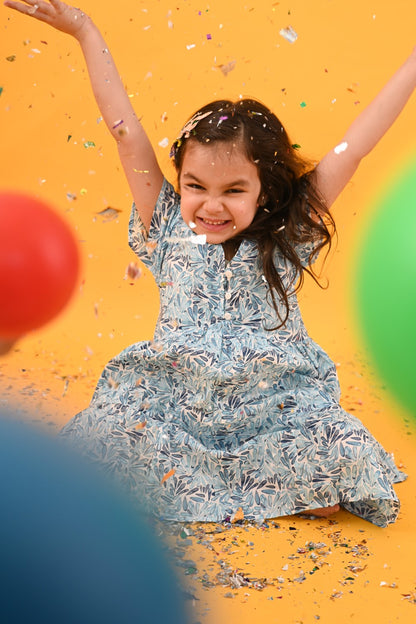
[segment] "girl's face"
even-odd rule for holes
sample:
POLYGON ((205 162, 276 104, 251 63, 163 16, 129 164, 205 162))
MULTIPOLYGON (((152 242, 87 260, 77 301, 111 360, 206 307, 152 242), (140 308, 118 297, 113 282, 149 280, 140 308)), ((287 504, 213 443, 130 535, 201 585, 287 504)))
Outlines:
POLYGON ((186 146, 179 178, 181 198, 181 214, 186 223, 199 235, 206 235, 208 243, 220 244, 246 229, 251 224, 258 208, 261 185, 256 166, 248 160, 241 146, 232 143, 218 142, 211 145, 203 145, 189 138, 186 146))

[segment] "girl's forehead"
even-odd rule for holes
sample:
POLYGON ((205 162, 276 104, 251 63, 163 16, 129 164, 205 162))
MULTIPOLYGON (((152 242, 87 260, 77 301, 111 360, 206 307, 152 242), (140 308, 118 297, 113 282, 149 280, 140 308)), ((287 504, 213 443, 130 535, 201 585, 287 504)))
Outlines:
POLYGON ((213 142, 207 141, 203 143, 190 139, 185 147, 184 155, 182 165, 182 171, 188 166, 200 163, 209 162, 222 165, 238 163, 242 165, 247 164, 252 164, 252 161, 248 158, 242 140, 228 141, 217 141, 213 142))

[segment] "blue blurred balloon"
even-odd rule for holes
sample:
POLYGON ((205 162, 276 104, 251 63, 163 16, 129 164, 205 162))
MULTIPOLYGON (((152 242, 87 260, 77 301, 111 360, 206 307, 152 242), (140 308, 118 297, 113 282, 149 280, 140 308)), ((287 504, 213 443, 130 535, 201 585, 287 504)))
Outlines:
POLYGON ((90 466, 56 439, 45 435, 27 425, 0 418, 0 593, 1 597, 0 618, 1 623, 26 624, 36 622, 44 624, 144 624, 156 623, 183 624, 187 621, 178 587, 164 552, 150 528, 120 493, 90 466))

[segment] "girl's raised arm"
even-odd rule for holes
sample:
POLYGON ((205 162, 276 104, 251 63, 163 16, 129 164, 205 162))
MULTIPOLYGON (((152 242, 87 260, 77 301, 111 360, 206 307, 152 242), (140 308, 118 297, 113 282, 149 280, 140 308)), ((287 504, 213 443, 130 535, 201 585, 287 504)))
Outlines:
POLYGON ((149 229, 154 207, 163 182, 163 175, 158 164, 153 148, 142 126, 134 112, 112 57, 100 32, 90 18, 80 10, 65 4, 59 0, 51 0, 47 2, 40 0, 26 0, 22 1, 6 0, 5 6, 35 18, 48 24, 59 30, 75 37, 81 46, 86 62, 94 95, 105 123, 116 141, 121 162, 131 189, 134 201, 145 227, 149 229))
POLYGON ((343 138, 334 149, 325 156, 318 165, 315 171, 315 178, 316 184, 328 207, 332 204, 348 182, 356 170, 362 158, 371 151, 397 118, 414 90, 416 86, 416 47, 413 52, 369 105, 363 111, 350 126, 343 138))

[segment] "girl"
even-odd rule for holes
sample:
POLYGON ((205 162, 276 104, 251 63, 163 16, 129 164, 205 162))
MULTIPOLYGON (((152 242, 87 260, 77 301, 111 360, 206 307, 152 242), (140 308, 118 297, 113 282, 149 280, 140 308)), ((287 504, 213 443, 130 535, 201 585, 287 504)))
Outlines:
POLYGON ((116 142, 134 200, 130 224, 130 246, 152 271, 160 288, 161 308, 153 342, 133 344, 108 363, 98 383, 91 405, 66 425, 62 433, 121 479, 135 496, 166 519, 181 521, 222 521, 240 508, 246 518, 255 520, 305 512, 326 516, 342 507, 382 527, 396 519, 400 505, 391 485, 404 479, 392 459, 356 418, 346 413, 339 405, 339 386, 334 365, 320 347, 309 338, 302 321, 295 292, 320 250, 330 243, 333 224, 329 208, 355 172, 362 158, 374 147, 399 114, 416 85, 416 50, 411 55, 370 105, 349 128, 341 143, 313 168, 299 158, 278 118, 264 106, 255 100, 215 101, 200 109, 185 126, 171 149, 178 176, 179 195, 164 178, 148 139, 131 106, 111 56, 100 33, 87 15, 58 1, 26 0, 22 2, 8 0, 5 5, 76 37, 82 48, 100 111, 116 142))

